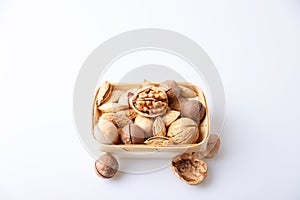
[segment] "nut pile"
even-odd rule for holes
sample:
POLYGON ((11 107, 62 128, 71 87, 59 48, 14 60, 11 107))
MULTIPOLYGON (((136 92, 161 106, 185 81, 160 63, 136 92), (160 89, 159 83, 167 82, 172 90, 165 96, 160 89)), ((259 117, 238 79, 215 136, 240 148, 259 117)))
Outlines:
POLYGON ((199 134, 199 127, 206 114, 206 107, 197 99, 198 95, 194 88, 187 85, 181 85, 172 80, 168 80, 161 83, 152 83, 147 80, 134 88, 118 86, 111 84, 107 81, 100 87, 96 96, 94 106, 94 120, 95 124, 93 128, 94 138, 99 142, 105 144, 140 144, 156 146, 164 146, 182 144, 191 144, 200 142, 199 134))

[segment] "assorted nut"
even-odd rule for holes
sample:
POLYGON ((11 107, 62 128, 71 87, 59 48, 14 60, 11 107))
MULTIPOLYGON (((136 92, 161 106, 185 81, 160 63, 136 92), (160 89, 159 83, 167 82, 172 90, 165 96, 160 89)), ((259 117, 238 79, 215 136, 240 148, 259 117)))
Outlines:
POLYGON ((167 137, 168 137, 176 144, 191 144, 196 142, 199 136, 198 126, 197 125, 192 119, 188 118, 180 118, 171 124, 168 130, 167 137))
MULTIPOLYGON (((99 88, 96 94, 93 110, 93 129, 94 139, 103 144, 114 145, 132 145, 136 144, 153 146, 157 148, 175 145, 186 144, 194 144, 203 141, 203 133, 201 134, 202 127, 205 127, 203 121, 207 121, 206 114, 205 102, 201 102, 199 91, 189 84, 178 83, 172 80, 168 80, 161 83, 154 83, 146 80, 139 85, 134 85, 134 89, 131 85, 120 86, 112 84, 107 81, 99 88)), ((207 177, 207 166, 205 162, 195 155, 184 153, 172 159, 171 164, 172 171, 181 180, 189 184, 193 185, 201 183, 207 177)), ((107 178, 113 177, 118 171, 119 165, 116 159, 110 154, 105 154, 98 159, 95 163, 96 172, 100 177, 107 178)), ((206 150, 198 153, 206 158, 211 158, 218 152, 220 144, 220 138, 216 135, 210 135, 208 139, 206 150)))
POLYGON ((168 106, 168 98, 166 93, 160 88, 153 86, 146 86, 137 91, 133 96, 129 99, 130 105, 137 113, 143 116, 152 118, 161 115, 165 113, 168 106))
POLYGON ((202 141, 202 137, 199 137, 201 129, 200 124, 205 117, 206 109, 202 103, 196 99, 198 92, 192 85, 186 84, 179 84, 172 80, 168 80, 161 83, 155 83, 145 80, 143 84, 130 86, 131 85, 120 84, 112 84, 106 81, 99 89, 95 100, 94 113, 94 136, 97 141, 104 144, 143 144, 155 146, 162 146, 182 144, 193 144, 202 141))
POLYGON ((185 153, 174 158, 171 162, 171 166, 172 170, 177 177, 181 180, 189 184, 194 185, 201 183, 206 177, 207 175, 207 166, 205 162, 201 159, 193 155, 185 153))
POLYGON ((97 161, 96 159, 95 165, 95 169, 98 176, 102 178, 112 178, 117 172, 119 168, 119 165, 116 159, 116 158, 109 154, 103 154, 97 161))
POLYGON ((124 144, 139 144, 144 142, 145 134, 143 129, 137 125, 135 124, 129 124, 122 128, 120 132, 121 138, 124 144))
POLYGON ((118 132, 116 127, 111 121, 105 120, 101 120, 95 125, 94 130, 94 136, 97 141, 104 144, 116 144, 118 140, 118 132))

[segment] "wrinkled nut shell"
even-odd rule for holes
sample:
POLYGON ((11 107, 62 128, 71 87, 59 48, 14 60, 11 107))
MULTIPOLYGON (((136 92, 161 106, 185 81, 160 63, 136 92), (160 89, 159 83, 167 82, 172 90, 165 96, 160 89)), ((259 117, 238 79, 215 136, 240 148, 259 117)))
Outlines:
POLYGON ((209 137, 207 144, 207 146, 205 152, 201 153, 203 154, 205 158, 211 158, 215 156, 218 152, 220 147, 220 142, 221 144, 219 136, 215 134, 211 134, 209 137))
POLYGON ((169 128, 167 133, 167 137, 171 138, 174 143, 177 144, 191 144, 196 141, 197 141, 199 134, 198 127, 196 123, 191 119, 187 118, 180 118, 171 124, 169 128))
POLYGON ((172 159, 171 163, 171 167, 174 174, 181 180, 189 184, 194 185, 201 183, 207 176, 207 166, 205 162, 201 159, 200 158, 190 154, 185 153, 185 154, 180 155, 172 159))
POLYGON ((133 94, 129 97, 129 101, 130 107, 131 107, 139 114, 145 117, 148 117, 153 118, 160 115, 164 114, 166 112, 168 105, 168 99, 167 95, 161 88, 153 86, 148 86, 142 88, 138 90, 133 94))
POLYGON ((95 170, 97 175, 102 178, 112 178, 117 172, 119 168, 119 165, 116 159, 116 158, 109 154, 103 154, 97 161, 96 159, 95 166, 95 170))
POLYGON ((145 138, 144 130, 140 127, 137 125, 133 124, 129 124, 122 128, 120 132, 121 138, 124 144, 140 144, 144 142, 144 136, 145 138))

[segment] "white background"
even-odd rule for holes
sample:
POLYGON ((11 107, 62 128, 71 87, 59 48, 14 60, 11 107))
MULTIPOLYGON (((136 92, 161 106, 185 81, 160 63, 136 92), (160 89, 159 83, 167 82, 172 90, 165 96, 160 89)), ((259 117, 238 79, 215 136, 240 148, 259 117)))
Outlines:
POLYGON ((300 2, 295 0, 275 1, 179 1, 169 0, 133 1, 129 0, 109 1, 6 1, 0 0, 0 135, 0 200, 19 199, 90 199, 184 199, 188 198, 195 199, 284 199, 293 200, 300 199, 300 135, 299 128, 300 108, 299 104, 300 66, 300 2), (74 128, 72 112, 72 96, 74 83, 81 65, 92 50, 112 36, 128 30, 148 27, 163 28, 173 30, 186 35, 201 45, 215 63, 223 80, 227 101, 227 118, 222 137, 221 153, 216 158, 207 161, 209 166, 209 175, 203 184, 194 187, 185 184, 177 179, 168 167, 155 173, 137 175, 120 173, 114 180, 101 180, 94 174, 93 167, 94 161, 82 146, 74 128))

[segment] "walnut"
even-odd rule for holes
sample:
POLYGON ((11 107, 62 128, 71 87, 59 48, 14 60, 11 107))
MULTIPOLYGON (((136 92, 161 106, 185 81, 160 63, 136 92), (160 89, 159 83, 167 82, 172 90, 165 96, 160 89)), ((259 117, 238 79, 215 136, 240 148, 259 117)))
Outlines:
POLYGON ((194 185, 201 183, 207 176, 207 166, 205 162, 201 159, 193 155, 185 153, 174 158, 171 162, 171 167, 174 174, 181 180, 189 184, 194 185))
POLYGON ((176 144, 191 144, 196 142, 199 136, 199 133, 197 124, 192 120, 188 118, 180 118, 171 124, 169 128, 167 133, 167 137, 171 138, 175 145, 176 144))
POLYGON ((130 105, 137 113, 143 116, 152 118, 161 115, 165 113, 168 106, 168 99, 166 93, 161 89, 157 87, 153 86, 148 86, 140 89, 136 91, 130 99, 129 98, 130 105))

